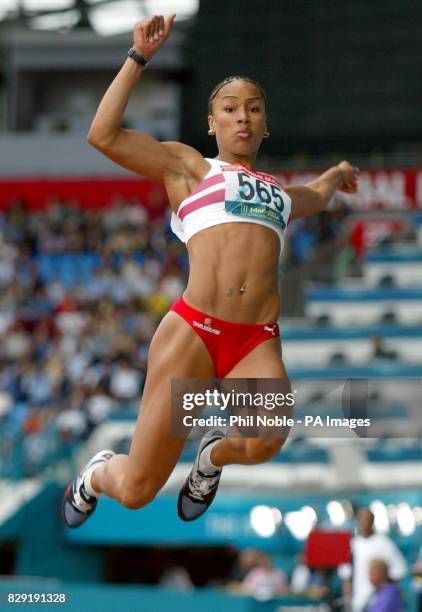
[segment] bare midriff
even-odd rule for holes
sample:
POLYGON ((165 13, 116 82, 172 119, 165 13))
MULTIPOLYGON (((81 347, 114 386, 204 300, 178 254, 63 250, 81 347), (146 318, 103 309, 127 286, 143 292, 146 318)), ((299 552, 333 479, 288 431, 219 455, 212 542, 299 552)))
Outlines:
POLYGON ((255 223, 227 223, 205 229, 191 238, 187 245, 190 263, 189 283, 183 296, 189 305, 215 317, 233 322, 263 324, 276 322, 279 316, 280 305, 278 287, 278 267, 280 248, 280 242, 277 233, 271 229, 255 223))

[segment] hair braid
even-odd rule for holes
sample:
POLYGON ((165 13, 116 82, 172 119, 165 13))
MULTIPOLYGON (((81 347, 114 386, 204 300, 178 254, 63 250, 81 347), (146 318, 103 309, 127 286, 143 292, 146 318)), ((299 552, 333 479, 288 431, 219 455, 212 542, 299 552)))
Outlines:
POLYGON ((265 92, 263 88, 259 82, 249 77, 243 76, 229 76, 215 86, 210 95, 208 102, 208 114, 211 115, 212 111, 213 102, 216 96, 222 87, 231 82, 237 80, 242 80, 251 83, 256 86, 262 96, 264 100, 265 104, 267 104, 267 97, 265 92))

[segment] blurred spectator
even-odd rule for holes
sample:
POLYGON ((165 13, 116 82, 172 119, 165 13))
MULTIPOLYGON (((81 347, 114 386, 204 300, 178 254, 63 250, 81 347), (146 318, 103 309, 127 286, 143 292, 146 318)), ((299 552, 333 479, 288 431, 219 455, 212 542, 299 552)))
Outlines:
POLYGON ((397 360, 398 356, 397 352, 393 350, 386 349, 382 340, 379 336, 372 337, 373 357, 376 359, 397 360))
POLYGON ((17 321, 10 326, 10 332, 5 336, 3 349, 5 357, 11 360, 18 360, 28 355, 31 344, 30 336, 25 327, 23 321, 17 321))
POLYGON ((0 421, 9 414, 13 407, 13 399, 10 393, 4 390, 2 390, 0 385, 0 421))
POLYGON ((323 571, 315 570, 311 570, 305 561, 304 555, 301 553, 297 564, 293 570, 290 581, 290 588, 291 592, 297 595, 301 594, 308 597, 321 598, 327 596, 329 593, 329 589, 326 578, 323 571))
POLYGON ((290 247, 294 262, 297 263, 303 262, 311 257, 313 253, 315 244, 317 240, 316 232, 312 228, 312 219, 307 218, 297 221, 294 225, 291 237, 291 243, 290 247))
POLYGON ((300 594, 305 592, 308 586, 311 576, 311 570, 305 562, 305 556, 303 553, 299 555, 298 561, 293 570, 290 581, 290 590, 295 594, 300 594))
POLYGON ((397 584, 390 582, 388 575, 388 567, 386 562, 381 559, 371 559, 369 566, 369 578, 376 592, 372 595, 366 608, 366 612, 402 612, 404 609, 397 584))
POLYGON ((86 418, 82 410, 77 407, 73 407, 62 411, 57 417, 56 424, 61 435, 63 441, 67 442, 75 438, 80 437, 85 433, 87 424, 86 422, 86 418))
POLYGON ((116 404, 112 397, 107 392, 104 384, 100 384, 98 388, 92 392, 86 403, 86 411, 91 426, 94 427, 103 422, 115 408, 116 404))
POLYGON ((42 431, 44 425, 44 421, 43 414, 38 410, 31 408, 27 416, 24 421, 22 429, 24 434, 28 436, 36 434, 42 431))
POLYGON ((375 588, 369 579, 369 567, 372 559, 381 559, 387 564, 388 574, 392 580, 400 580, 406 576, 407 570, 405 559, 395 544, 387 535, 374 533, 374 514, 367 508, 363 508, 358 511, 357 520, 360 534, 352 538, 351 545, 353 560, 353 566, 341 566, 340 574, 344 581, 344 592, 346 596, 352 595, 352 612, 363 612, 375 588))
POLYGON ((361 260, 365 252, 365 247, 364 222, 356 222, 353 227, 350 238, 350 243, 353 249, 354 255, 357 260, 361 260))
POLYGON ((412 571, 414 578, 413 583, 415 590, 418 594, 418 601, 419 599, 418 607, 418 612, 422 612, 422 547, 418 551, 418 556, 413 566, 412 571))
POLYGON ((140 386, 142 381, 140 373, 134 368, 130 366, 130 364, 126 358, 122 358, 116 366, 112 370, 110 378, 110 389, 114 398, 118 400, 132 400, 137 398, 140 392, 140 386))
POLYGON ((288 592, 288 585, 286 576, 282 571, 273 567, 272 560, 266 553, 259 552, 255 567, 249 571, 242 581, 240 587, 241 592, 253 596, 258 600, 265 601, 288 592))
POLYGON ((159 581, 159 585, 163 587, 175 590, 181 592, 189 592, 193 590, 194 586, 188 572, 183 566, 173 565, 165 570, 162 575, 159 581))
POLYGON ((242 581, 249 572, 258 565, 260 552, 257 550, 248 548, 240 551, 238 555, 236 563, 230 575, 226 586, 228 589, 235 590, 239 589, 242 581))

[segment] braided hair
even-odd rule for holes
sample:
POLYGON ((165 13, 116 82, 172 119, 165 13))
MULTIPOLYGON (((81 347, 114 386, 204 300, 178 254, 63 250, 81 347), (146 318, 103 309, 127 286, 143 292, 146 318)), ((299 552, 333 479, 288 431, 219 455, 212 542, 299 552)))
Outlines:
POLYGON ((223 86, 236 80, 241 80, 246 82, 251 83, 256 86, 260 93, 266 105, 267 103, 267 97, 265 91, 259 82, 249 77, 243 76, 229 76, 215 86, 210 95, 208 102, 208 114, 211 115, 212 111, 213 102, 216 96, 223 86))

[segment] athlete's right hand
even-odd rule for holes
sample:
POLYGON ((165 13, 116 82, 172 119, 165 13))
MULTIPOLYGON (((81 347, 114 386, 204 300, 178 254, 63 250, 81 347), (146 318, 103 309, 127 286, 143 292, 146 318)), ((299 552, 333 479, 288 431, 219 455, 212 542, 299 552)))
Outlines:
POLYGON ((146 60, 150 60, 152 57, 164 43, 168 37, 175 18, 176 14, 172 14, 165 21, 163 16, 156 15, 145 21, 135 24, 133 35, 133 47, 137 53, 141 54, 146 60))

